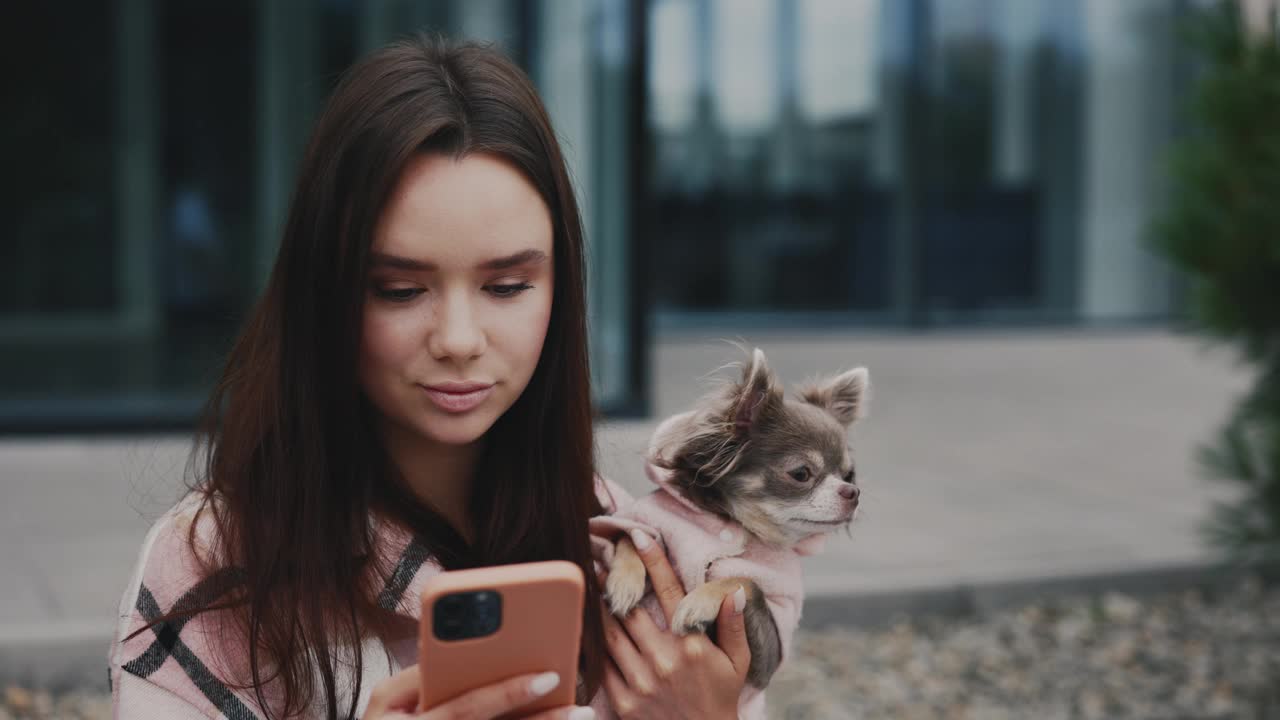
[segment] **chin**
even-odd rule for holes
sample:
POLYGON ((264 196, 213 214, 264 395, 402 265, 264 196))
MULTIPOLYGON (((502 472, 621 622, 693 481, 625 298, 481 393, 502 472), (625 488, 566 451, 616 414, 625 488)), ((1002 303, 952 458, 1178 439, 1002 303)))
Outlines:
POLYGON ((487 417, 432 417, 419 424, 418 431, 423 436, 441 444, 458 446, 471 444, 479 440, 492 426, 496 419, 487 417))

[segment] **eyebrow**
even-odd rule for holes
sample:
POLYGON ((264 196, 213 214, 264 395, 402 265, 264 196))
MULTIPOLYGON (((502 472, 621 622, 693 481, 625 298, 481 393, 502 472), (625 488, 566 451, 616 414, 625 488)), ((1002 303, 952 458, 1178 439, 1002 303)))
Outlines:
MULTIPOLYGON (((547 254, 539 250, 533 249, 527 249, 508 256, 492 259, 481 263, 477 268, 488 271, 508 269, 521 266, 542 263, 547 260, 547 254)), ((433 263, 388 254, 374 251, 372 255, 372 264, 376 269, 382 267, 412 271, 429 272, 438 270, 438 266, 433 263)))

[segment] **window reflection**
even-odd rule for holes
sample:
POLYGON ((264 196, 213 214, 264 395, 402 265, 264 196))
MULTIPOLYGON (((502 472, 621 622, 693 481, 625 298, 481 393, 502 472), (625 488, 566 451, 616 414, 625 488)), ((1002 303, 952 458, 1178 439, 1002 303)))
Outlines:
POLYGON ((874 62, 880 3, 873 0, 784 2, 777 0, 663 0, 649 4, 650 35, 653 39, 650 79, 654 218, 651 275, 657 309, 677 312, 705 310, 877 309, 888 303, 887 283, 874 272, 885 264, 887 217, 884 192, 869 175, 879 106, 874 62))
POLYGON ((1076 0, 654 0, 649 3, 650 190, 655 208, 649 275, 659 317, 676 323, 709 311, 726 323, 745 312, 824 311, 841 323, 1043 322, 1165 312, 1170 306, 1162 270, 1141 251, 1140 223, 1154 204, 1155 170, 1130 171, 1159 156, 1175 109, 1173 72, 1158 69, 1175 44, 1172 28, 1180 6, 1173 0, 1113 4, 1076 0), (1138 202, 1125 211, 1107 208, 1127 193, 1138 202), (1151 70, 1150 82, 1138 82, 1132 68, 1151 70), (1114 261, 1126 265, 1124 278, 1105 269, 1114 261), (1145 135, 1133 131, 1139 121, 1154 131, 1145 135))

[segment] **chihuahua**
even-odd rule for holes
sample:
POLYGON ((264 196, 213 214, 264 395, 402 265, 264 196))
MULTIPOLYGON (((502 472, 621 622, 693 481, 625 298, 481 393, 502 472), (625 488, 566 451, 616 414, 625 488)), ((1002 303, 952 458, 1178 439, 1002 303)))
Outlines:
MULTIPOLYGON (((661 542, 687 593, 670 622, 671 631, 681 635, 712 631, 724 598, 742 587, 745 591, 744 622, 751 653, 747 684, 762 691, 778 668, 798 622, 803 596, 799 556, 814 553, 829 532, 847 527, 855 515, 860 495, 846 431, 864 413, 869 389, 869 371, 860 367, 801 387, 795 398, 785 397, 761 350, 755 349, 740 379, 698 402, 692 410, 664 421, 655 433, 649 452, 648 473, 660 487, 605 519, 614 528, 638 528, 661 542)), ((650 594, 646 599, 646 571, 630 538, 623 534, 614 546, 604 590, 611 612, 621 618, 643 601, 662 626, 668 625, 650 594)))

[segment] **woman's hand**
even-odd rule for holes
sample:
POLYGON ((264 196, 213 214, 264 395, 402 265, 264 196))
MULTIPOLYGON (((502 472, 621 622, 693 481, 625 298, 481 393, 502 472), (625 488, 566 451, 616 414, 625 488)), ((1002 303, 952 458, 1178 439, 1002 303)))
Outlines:
MULTIPOLYGON (((489 720, 515 711, 549 692, 557 686, 559 679, 555 673, 522 675, 473 690, 448 702, 420 713, 416 712, 420 691, 420 669, 415 663, 374 686, 363 720, 489 720)), ((545 711, 531 716, 527 720, 592 720, 595 712, 587 707, 568 706, 545 711)))
MULTIPOLYGON (((644 608, 633 609, 621 623, 603 607, 606 638, 612 660, 605 667, 604 687, 614 709, 623 719, 650 718, 737 719, 738 699, 744 685, 750 661, 750 651, 745 634, 742 608, 745 602, 745 590, 740 590, 721 604, 717 625, 718 647, 702 634, 680 637, 659 628, 644 608)), ((643 537, 636 545, 669 626, 677 607, 684 596, 684 590, 662 550, 650 541, 642 547, 643 537)))

